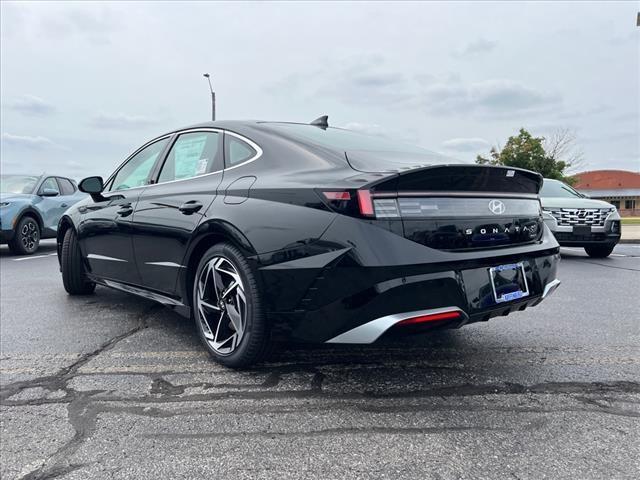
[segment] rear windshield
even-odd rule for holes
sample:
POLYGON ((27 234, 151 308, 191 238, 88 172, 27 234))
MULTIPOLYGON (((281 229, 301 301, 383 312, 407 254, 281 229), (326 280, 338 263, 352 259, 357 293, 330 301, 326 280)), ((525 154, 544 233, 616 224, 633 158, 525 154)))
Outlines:
POLYGON ((543 185, 539 195, 542 197, 555 197, 584 198, 584 196, 579 193, 569 186, 559 181, 555 180, 548 179, 544 179, 543 185))
POLYGON ((368 172, 393 171, 425 165, 453 163, 459 162, 421 147, 393 140, 381 135, 371 135, 344 129, 330 127, 326 129, 311 125, 287 123, 268 123, 269 127, 290 138, 323 147, 338 151, 346 152, 350 164, 354 169, 368 172))

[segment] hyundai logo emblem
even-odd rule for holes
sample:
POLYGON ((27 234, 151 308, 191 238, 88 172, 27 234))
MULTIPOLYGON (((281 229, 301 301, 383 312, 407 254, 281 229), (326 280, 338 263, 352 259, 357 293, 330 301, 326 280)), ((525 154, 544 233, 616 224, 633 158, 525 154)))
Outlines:
POLYGON ((502 201, 494 199, 489 202, 488 207, 491 212, 496 215, 499 215, 504 213, 506 209, 505 205, 502 201))

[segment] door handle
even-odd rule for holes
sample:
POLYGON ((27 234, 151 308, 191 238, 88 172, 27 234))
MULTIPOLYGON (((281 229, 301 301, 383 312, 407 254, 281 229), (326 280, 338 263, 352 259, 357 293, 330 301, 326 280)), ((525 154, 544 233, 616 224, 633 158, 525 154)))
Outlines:
POLYGON ((63 204, 62 202, 61 207, 64 208, 68 207, 68 204, 64 203, 63 204))
POLYGON ((186 202, 179 207, 179 210, 184 214, 189 215, 199 211, 203 206, 202 204, 194 200, 191 200, 186 202))
POLYGON ((121 216, 124 217, 131 215, 133 212, 133 207, 129 204, 122 204, 121 207, 116 213, 121 216))

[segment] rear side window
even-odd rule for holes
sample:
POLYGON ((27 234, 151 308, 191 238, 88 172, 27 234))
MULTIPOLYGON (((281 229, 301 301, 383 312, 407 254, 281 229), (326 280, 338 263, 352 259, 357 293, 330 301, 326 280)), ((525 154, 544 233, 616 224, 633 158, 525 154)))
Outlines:
POLYGON ((73 195, 75 192, 75 188, 72 182, 66 178, 62 178, 58 177, 57 180, 60 187, 61 194, 64 195, 73 195))
POLYGON ((173 145, 169 153, 163 166, 157 183, 190 178, 212 172, 221 169, 221 163, 219 160, 219 140, 220 134, 217 132, 194 132, 183 134, 179 136, 173 145))
POLYGON ((226 168, 238 165, 255 157, 257 154, 256 150, 246 142, 232 135, 227 134, 225 137, 225 164, 226 168))

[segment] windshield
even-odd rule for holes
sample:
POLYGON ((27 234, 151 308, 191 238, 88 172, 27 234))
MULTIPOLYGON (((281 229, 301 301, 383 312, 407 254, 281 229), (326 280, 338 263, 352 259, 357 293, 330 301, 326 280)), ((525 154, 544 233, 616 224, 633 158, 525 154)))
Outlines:
POLYGON ((290 138, 347 153, 348 159, 354 169, 365 171, 386 171, 418 166, 448 163, 457 163, 456 161, 421 147, 393 140, 381 135, 371 135, 349 130, 329 127, 325 129, 315 126, 303 124, 269 123, 269 127, 290 138))
POLYGON ((559 181, 555 180, 548 179, 544 179, 544 182, 540 194, 541 197, 568 197, 572 198, 576 197, 581 198, 585 197, 569 186, 559 181))
POLYGON ((13 175, 2 175, 0 178, 0 192, 6 193, 23 194, 32 194, 40 177, 35 176, 13 175))

